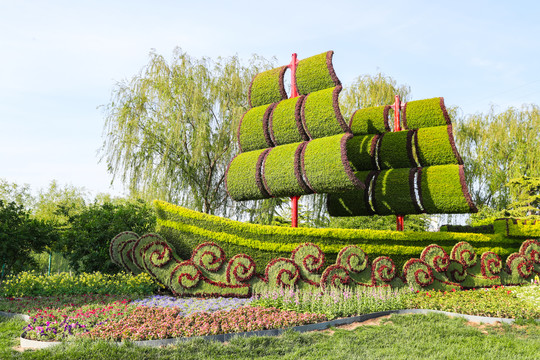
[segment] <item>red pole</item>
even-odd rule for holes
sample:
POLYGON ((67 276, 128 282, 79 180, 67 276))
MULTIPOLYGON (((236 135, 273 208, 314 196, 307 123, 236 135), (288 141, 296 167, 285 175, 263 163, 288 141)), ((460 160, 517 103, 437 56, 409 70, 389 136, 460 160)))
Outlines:
MULTIPOLYGON (((395 101, 393 105, 394 113, 394 132, 401 131, 400 120, 401 101, 400 100, 399 95, 395 95, 395 101)), ((404 229, 404 216, 402 215, 396 215, 396 230, 399 231, 403 231, 404 229)))
MULTIPOLYGON (((297 56, 296 52, 292 54, 292 59, 288 67, 291 71, 291 91, 290 98, 299 97, 298 90, 297 91, 295 76, 296 78, 296 70, 298 63, 297 56)), ((291 227, 298 227, 298 201, 301 196, 291 196, 291 227)))

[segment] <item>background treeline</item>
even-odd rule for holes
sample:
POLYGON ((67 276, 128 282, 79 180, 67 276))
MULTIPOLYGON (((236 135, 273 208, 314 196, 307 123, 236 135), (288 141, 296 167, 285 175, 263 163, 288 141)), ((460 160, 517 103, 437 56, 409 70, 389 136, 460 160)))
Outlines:
MULTIPOLYGON (((104 144, 101 150, 101 160, 106 163, 113 179, 120 179, 130 194, 129 199, 115 199, 103 194, 90 199, 84 190, 70 186, 61 187, 54 180, 49 188, 33 195, 28 186, 0 181, 0 229, 2 274, 38 266, 43 271, 48 268, 49 254, 62 254, 52 256, 54 264, 61 270, 115 272, 119 270, 109 260, 107 243, 118 233, 127 230, 143 233, 153 231, 155 222, 150 200, 159 199, 200 211, 254 223, 290 226, 290 199, 275 198, 257 201, 235 202, 226 194, 224 180, 229 161, 238 153, 236 131, 240 118, 248 107, 247 95, 250 82, 255 74, 278 65, 274 59, 269 60, 255 55, 245 63, 237 57, 212 59, 192 57, 178 47, 169 60, 153 52, 148 62, 137 75, 115 84, 109 103, 102 107, 105 119, 104 144)), ((494 107, 486 113, 464 114, 457 106, 449 107, 458 148, 465 162, 467 182, 472 196, 480 211, 467 219, 473 225, 489 224, 497 217, 540 218, 540 108, 535 103, 499 111, 494 107)), ((342 112, 348 119, 356 109, 393 103, 395 94, 405 101, 414 100, 411 88, 381 73, 373 75, 361 75, 349 84, 345 84, 339 100, 342 112)), ((300 226, 387 229, 395 229, 395 217, 329 218, 326 212, 325 195, 302 196, 300 203, 300 226)), ((426 230, 435 219, 422 214, 405 217, 405 230, 426 230)))

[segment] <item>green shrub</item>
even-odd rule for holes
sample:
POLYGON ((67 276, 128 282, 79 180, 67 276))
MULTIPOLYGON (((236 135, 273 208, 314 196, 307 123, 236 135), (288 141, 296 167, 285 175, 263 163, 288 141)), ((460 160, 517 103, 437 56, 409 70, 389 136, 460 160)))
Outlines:
POLYGON ((379 141, 378 158, 379 169, 402 168, 408 168, 406 167, 416 166, 413 156, 411 147, 412 131, 401 131, 397 132, 384 133, 379 141))
POLYGON ((472 202, 466 186, 462 165, 441 165, 439 166, 433 166, 422 168, 421 174, 420 191, 421 202, 425 212, 430 214, 447 213, 465 213, 476 212, 476 208, 472 202))
POLYGON ((76 275, 72 275, 68 273, 61 273, 50 275, 43 275, 33 272, 22 272, 15 276, 11 276, 3 282, 0 288, 3 297, 42 296, 81 295, 87 294, 132 295, 149 295, 153 293, 157 290, 158 286, 154 280, 148 274, 144 273, 135 276, 121 272, 113 275, 98 272, 92 273, 83 273, 76 275))
POLYGON ((352 138, 352 134, 342 134, 313 140, 307 143, 303 157, 304 173, 309 186, 315 193, 329 193, 342 192, 359 189, 363 189, 363 183, 354 174, 347 157, 346 142, 352 138))
POLYGON ((299 61, 296 72, 296 83, 299 94, 304 95, 317 91, 340 85, 340 81, 335 74, 332 63, 333 51, 329 51, 324 53, 307 58, 299 61))
POLYGON ((264 188, 262 183, 261 172, 262 162, 269 149, 262 149, 249 152, 245 152, 237 155, 230 164, 226 176, 226 185, 229 195, 236 201, 244 200, 261 199, 270 197, 264 188))
POLYGON ((434 98, 407 102, 403 110, 402 122, 405 129, 414 129, 446 125, 450 125, 451 121, 449 117, 444 103, 444 99, 442 98, 434 98))
POLYGON ((385 106, 370 107, 356 110, 352 116, 349 125, 354 135, 377 134, 381 134, 386 132, 390 132, 390 129, 388 121, 388 112, 391 107, 387 105, 385 106))
POLYGON ((65 258, 69 261, 71 268, 78 272, 84 272, 89 273, 98 271, 109 274, 117 273, 121 269, 111 261, 109 253, 109 243, 114 236, 127 228, 140 233, 153 232, 155 227, 155 213, 150 205, 141 200, 114 203, 108 202, 90 205, 80 213, 73 216, 69 219, 70 228, 66 230, 62 236, 61 244, 65 258))
POLYGON ((363 171, 374 170, 376 169, 375 156, 375 150, 377 141, 379 136, 377 135, 365 135, 363 136, 355 136, 348 140, 346 144, 347 157, 352 167, 356 171, 363 171))
POLYGON ((269 125, 269 129, 272 138, 276 145, 281 145, 299 142, 309 140, 309 139, 303 128, 301 116, 301 108, 305 97, 302 96, 297 97, 280 101, 275 107, 271 115, 269 125))
POLYGON ((441 126, 418 129, 417 134, 416 150, 417 152, 420 165, 424 167, 437 165, 456 164, 462 164, 463 162, 455 146, 451 125, 441 126))
POLYGON ((534 220, 526 220, 506 218, 504 219, 499 219, 495 220, 493 225, 495 233, 501 233, 507 236, 523 238, 540 238, 540 221, 534 220))
POLYGON ((414 192, 414 174, 415 168, 411 169, 404 168, 402 169, 391 169, 380 171, 376 177, 374 182, 373 197, 374 207, 377 215, 406 214, 420 213, 420 209, 417 207, 414 192))
POLYGON ((351 132, 349 127, 345 122, 340 111, 339 106, 338 98, 341 90, 341 86, 327 89, 311 93, 307 95, 302 105, 302 121, 304 128, 311 139, 315 139, 344 133, 345 132, 351 132))
POLYGON ((268 133, 268 120, 274 105, 270 104, 271 105, 264 105, 253 108, 247 111, 242 118, 238 130, 238 136, 239 146, 242 152, 247 152, 255 150, 262 149, 273 146, 268 133))
POLYGON ((286 92, 284 88, 283 77, 287 67, 283 66, 278 68, 273 69, 257 74, 253 79, 248 93, 249 101, 251 107, 256 107, 269 104, 274 103, 287 98, 286 92))
POLYGON ((282 145, 271 149, 266 158, 264 166, 264 178, 265 184, 270 194, 275 197, 285 197, 297 195, 303 195, 312 193, 303 180, 300 162, 300 153, 306 143, 294 143, 292 144, 282 145))

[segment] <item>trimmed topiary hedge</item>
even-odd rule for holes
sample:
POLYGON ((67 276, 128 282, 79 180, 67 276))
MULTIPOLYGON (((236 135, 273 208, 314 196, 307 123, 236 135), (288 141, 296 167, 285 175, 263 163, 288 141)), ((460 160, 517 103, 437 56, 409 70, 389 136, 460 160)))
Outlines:
POLYGON ((520 219, 504 218, 504 219, 496 219, 493 225, 496 232, 503 233, 507 236, 523 238, 540 237, 540 220, 524 220, 520 219))
POLYGON ((375 157, 377 143, 380 136, 378 135, 366 135, 362 136, 355 136, 348 140, 346 145, 347 157, 352 167, 356 171, 360 171, 375 170, 377 167, 375 157))
POLYGON ((296 83, 299 94, 304 95, 339 85, 341 84, 334 71, 333 65, 332 63, 333 51, 329 51, 324 53, 307 58, 299 61, 296 70, 296 83))
POLYGON ((238 154, 230 163, 226 173, 226 188, 229 195, 235 200, 247 200, 269 198, 270 196, 264 187, 261 171, 263 163, 269 149, 262 149, 238 154))
POLYGON ((442 225, 439 231, 444 232, 452 232, 473 233, 493 234, 495 233, 493 224, 477 226, 463 225, 453 225, 450 224, 446 225, 442 225))
POLYGON ((313 139, 344 133, 350 133, 351 131, 343 118, 339 108, 338 98, 341 90, 341 86, 327 89, 311 93, 305 97, 301 111, 302 122, 304 129, 309 137, 313 139))
POLYGON ((374 214, 369 203, 369 192, 368 194, 370 176, 373 172, 367 171, 362 172, 355 172, 355 176, 365 183, 366 188, 363 190, 352 191, 344 193, 328 194, 327 199, 327 207, 329 215, 337 217, 344 216, 369 216, 374 214))
POLYGON ((272 69, 258 74, 253 78, 249 88, 248 97, 250 107, 256 107, 269 104, 274 103, 287 98, 287 94, 284 87, 283 79, 287 66, 283 66, 278 68, 272 69))
POLYGON ((269 194, 275 197, 285 197, 299 195, 303 195, 313 193, 305 183, 302 177, 301 160, 302 151, 306 143, 304 142, 278 146, 272 149, 269 152, 264 163, 263 176, 263 182, 269 194))
POLYGON ((414 129, 446 125, 450 125, 451 121, 448 114, 444 102, 444 100, 442 97, 436 98, 412 101, 406 103, 402 112, 402 121, 404 129, 414 129))
POLYGON ((400 169, 391 169, 378 172, 374 178, 373 193, 373 205, 376 213, 380 215, 405 214, 412 214, 421 212, 417 204, 414 188, 414 175, 417 169, 415 168, 404 168, 400 169))
POLYGON ((238 128, 237 135, 240 151, 245 152, 256 150, 274 146, 270 137, 268 129, 268 122, 271 112, 275 105, 272 104, 255 107, 249 110, 243 115, 238 128))
POLYGON ((422 168, 420 174, 420 189, 419 191, 422 205, 425 211, 430 214, 445 213, 467 213, 478 211, 472 201, 465 182, 464 174, 462 165, 441 165, 439 166, 433 166, 422 168))
POLYGON ((301 109, 305 96, 301 96, 281 101, 274 108, 270 117, 269 124, 269 132, 273 142, 277 145, 281 145, 309 140, 309 138, 305 132, 302 124, 301 113, 301 109))
POLYGON ((354 135, 348 134, 336 135, 313 140, 308 142, 303 152, 302 163, 303 172, 307 185, 313 192, 320 193, 328 193, 341 192, 364 188, 363 182, 355 176, 347 157, 347 151, 346 147, 347 141, 351 139, 354 135))
POLYGON ((391 131, 388 120, 388 114, 391 106, 387 105, 386 106, 370 107, 356 110, 350 119, 349 126, 354 135, 379 134, 391 131))
POLYGON ((424 167, 437 165, 454 164, 464 164, 459 154, 455 145, 451 124, 446 126, 423 128, 418 129, 416 133, 415 144, 417 154, 420 165, 424 167))
POLYGON ((397 132, 391 132, 382 134, 378 143, 378 149, 377 153, 378 157, 378 165, 380 169, 404 168, 411 167, 416 167, 416 163, 413 156, 412 141, 413 131, 401 131, 397 132))

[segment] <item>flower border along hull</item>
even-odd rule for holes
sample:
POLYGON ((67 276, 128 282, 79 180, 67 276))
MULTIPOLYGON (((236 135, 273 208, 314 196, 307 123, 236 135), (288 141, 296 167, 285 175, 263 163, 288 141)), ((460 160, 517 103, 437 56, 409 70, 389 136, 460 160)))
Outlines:
POLYGON ((540 273, 540 243, 536 240, 517 240, 498 234, 444 233, 417 233, 363 230, 288 228, 247 224, 197 212, 157 201, 159 231, 167 240, 156 234, 138 235, 132 232, 121 233, 110 242, 110 253, 112 261, 134 273, 146 272, 179 296, 247 296, 264 288, 297 287, 323 290, 327 287, 357 286, 426 289, 452 289, 521 284, 527 282, 530 277, 540 273), (428 242, 436 242, 441 245, 422 245, 428 242), (274 241, 264 241, 271 237, 274 241))

